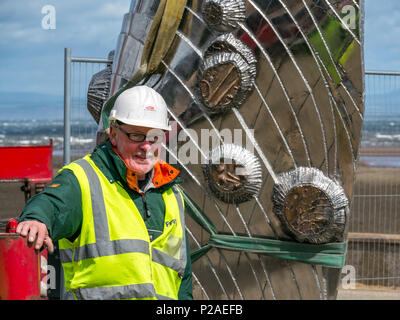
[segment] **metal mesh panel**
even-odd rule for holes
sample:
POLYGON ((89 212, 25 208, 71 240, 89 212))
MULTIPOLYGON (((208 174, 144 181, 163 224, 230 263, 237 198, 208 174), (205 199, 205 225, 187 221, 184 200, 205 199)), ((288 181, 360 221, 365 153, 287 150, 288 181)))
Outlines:
POLYGON ((71 139, 70 143, 71 147, 71 160, 77 159, 87 154, 92 152, 96 144, 96 136, 97 124, 90 113, 87 108, 87 94, 89 84, 93 75, 101 71, 105 67, 105 63, 91 63, 89 58, 87 63, 82 59, 79 61, 72 61, 71 66, 71 139))
POLYGON ((363 128, 363 133, 355 185, 351 219, 349 227, 349 249, 346 264, 354 266, 356 271, 356 282, 362 286, 393 287, 400 287, 400 269, 396 266, 400 256, 400 219, 398 219, 398 208, 400 208, 400 110, 399 106, 400 74, 392 73, 367 72, 365 79, 366 99, 366 110, 363 128))

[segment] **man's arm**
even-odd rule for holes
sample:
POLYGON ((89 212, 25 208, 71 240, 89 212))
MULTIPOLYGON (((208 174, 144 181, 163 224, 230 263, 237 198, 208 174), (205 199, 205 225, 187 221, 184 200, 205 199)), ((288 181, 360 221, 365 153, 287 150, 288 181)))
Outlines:
POLYGON ((188 235, 186 231, 186 237, 187 259, 187 263, 178 294, 178 299, 181 300, 193 300, 192 276, 192 272, 190 254, 190 247, 188 239, 188 235))
POLYGON ((24 207, 23 211, 18 219, 19 223, 16 232, 21 235, 28 238, 28 243, 35 243, 35 249, 40 249, 43 244, 47 246, 50 252, 54 251, 52 241, 57 241, 62 238, 69 238, 75 235, 80 229, 82 221, 81 196, 80 185, 73 173, 69 170, 63 170, 49 185, 45 187, 41 193, 31 198, 24 207))

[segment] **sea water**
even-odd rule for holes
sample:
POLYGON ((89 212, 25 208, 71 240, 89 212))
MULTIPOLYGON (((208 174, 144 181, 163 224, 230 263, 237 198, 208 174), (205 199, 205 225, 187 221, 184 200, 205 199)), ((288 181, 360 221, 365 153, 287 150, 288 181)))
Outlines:
MULTIPOLYGON (((53 155, 62 155, 64 144, 64 123, 62 119, 44 119, 31 118, 28 119, 4 120, 0 119, 0 146, 48 145, 51 138, 53 141, 53 155)), ((400 118, 398 119, 379 119, 364 121, 362 133, 361 149, 366 149, 379 150, 387 148, 392 150, 390 156, 384 154, 380 155, 378 154, 365 156, 363 155, 359 158, 364 164, 372 166, 400 167, 400 118), (399 149, 398 156, 393 150, 399 149)), ((71 156, 80 156, 91 152, 95 146, 96 140, 97 123, 91 117, 86 117, 83 119, 75 119, 71 120, 71 156)))
MULTIPOLYGON (((0 120, 0 146, 17 146, 40 145, 48 145, 51 138, 53 141, 53 155, 62 155, 64 144, 64 124, 62 119, 18 119, 16 120, 0 120)), ((71 120, 71 155, 83 155, 92 151, 95 146, 97 126, 96 122, 92 119, 87 119, 83 120, 71 120)))

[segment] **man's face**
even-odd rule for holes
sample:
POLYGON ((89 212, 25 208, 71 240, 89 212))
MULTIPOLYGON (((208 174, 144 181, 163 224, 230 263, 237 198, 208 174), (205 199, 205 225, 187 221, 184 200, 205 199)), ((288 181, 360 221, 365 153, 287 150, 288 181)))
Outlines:
POLYGON ((123 124, 117 127, 110 126, 110 140, 112 145, 117 148, 119 154, 129 169, 137 171, 139 180, 145 179, 145 174, 152 170, 157 162, 160 148, 161 146, 160 139, 157 143, 152 143, 146 139, 142 142, 137 142, 130 139, 127 134, 136 134, 139 139, 141 134, 147 136, 154 136, 163 137, 164 135, 162 130, 136 126, 125 124, 123 124))

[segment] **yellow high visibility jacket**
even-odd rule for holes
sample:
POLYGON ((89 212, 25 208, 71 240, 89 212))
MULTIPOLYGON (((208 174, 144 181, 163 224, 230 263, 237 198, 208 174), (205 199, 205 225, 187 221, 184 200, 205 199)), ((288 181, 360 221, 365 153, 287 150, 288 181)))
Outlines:
POLYGON ((72 170, 77 178, 81 187, 83 220, 80 235, 72 242, 64 238, 59 241, 60 255, 65 277, 65 289, 73 294, 75 299, 177 299, 179 289, 187 260, 187 255, 184 225, 184 205, 182 196, 176 186, 166 190, 162 195, 166 207, 163 233, 153 241, 150 240, 144 221, 134 203, 124 189, 118 182, 110 183, 89 157, 89 156, 74 162, 63 168, 72 170))

